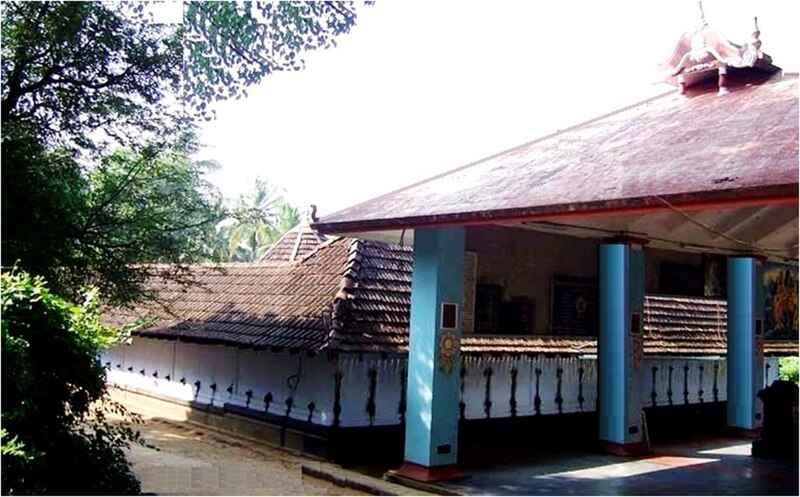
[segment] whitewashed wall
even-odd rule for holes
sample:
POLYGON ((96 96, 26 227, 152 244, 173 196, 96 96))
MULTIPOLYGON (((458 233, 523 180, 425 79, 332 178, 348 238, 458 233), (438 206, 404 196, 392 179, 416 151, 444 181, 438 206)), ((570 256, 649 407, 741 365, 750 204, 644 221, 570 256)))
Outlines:
MULTIPOLYGON (((684 404, 688 398, 688 403, 692 404, 701 402, 701 389, 703 402, 714 402, 714 389, 716 376, 717 400, 722 401, 727 400, 727 366, 725 357, 713 358, 666 358, 646 357, 644 361, 641 386, 642 398, 646 407, 654 404, 652 394, 655 389, 655 405, 659 406, 670 405, 668 392, 670 388, 670 366, 672 370, 672 405, 684 404), (655 385, 653 381, 653 367, 657 368, 655 374, 655 385)), ((767 386, 777 379, 778 357, 764 357, 764 386, 767 386)))
MULTIPOLYGON (((106 352, 100 360, 109 367, 108 382, 124 387, 129 386, 174 398, 218 405, 225 403, 247 406, 247 390, 252 391, 249 408, 261 412, 265 410, 264 396, 269 393, 273 398, 268 413, 281 416, 286 414, 286 399, 290 397, 295 401, 289 415, 292 419, 308 420, 310 401, 316 405, 311 419, 316 424, 333 425, 335 371, 341 373, 340 426, 392 425, 401 422, 399 409, 407 364, 406 357, 392 356, 384 358, 375 354, 341 354, 337 363, 323 356, 288 355, 223 346, 203 345, 136 337, 132 345, 119 346, 106 352), (371 371, 375 372, 375 414, 371 420, 367 411, 371 371), (212 398, 211 386, 214 382, 218 386, 212 398), (195 381, 201 381, 199 392, 195 387, 195 381)), ((538 393, 540 400, 540 414, 557 414, 558 373, 561 369, 561 412, 596 411, 597 362, 595 358, 466 357, 464 361, 465 373, 461 399, 465 404, 465 417, 471 419, 486 418, 487 369, 491 369, 489 418, 511 417, 511 370, 517 370, 516 416, 536 415, 536 372, 540 370, 538 393)), ((653 391, 656 406, 669 405, 670 372, 672 366, 672 405, 684 404, 684 376, 688 403, 699 403, 703 389, 702 402, 713 402, 714 377, 716 373, 717 400, 722 401, 727 399, 726 358, 666 358, 646 357, 641 371, 640 394, 645 406, 653 405, 653 391)), ((765 358, 764 377, 766 386, 778 377, 778 358, 765 358)))
POLYGON ((517 369, 517 384, 515 396, 517 417, 536 414, 535 401, 537 393, 536 382, 537 376, 536 371, 540 370, 538 391, 541 414, 554 414, 559 412, 556 400, 558 389, 558 370, 561 369, 561 412, 594 411, 596 402, 596 360, 592 358, 581 359, 571 358, 524 357, 520 358, 502 357, 467 357, 464 362, 466 371, 462 400, 465 404, 465 419, 486 418, 486 396, 487 370, 491 368, 490 396, 491 405, 489 411, 489 417, 511 417, 511 369, 517 369), (579 391, 581 383, 584 400, 582 406, 579 400, 579 391), (582 383, 578 381, 583 367, 582 383))
POLYGON ((333 421, 333 365, 324 357, 309 358, 303 355, 278 354, 224 346, 206 345, 142 338, 136 338, 132 345, 123 345, 109 350, 100 360, 109 366, 108 381, 122 387, 129 386, 181 400, 195 400, 202 403, 212 403, 220 406, 224 403, 247 406, 246 391, 252 391, 249 408, 263 412, 265 408, 264 398, 269 392, 273 398, 267 412, 277 415, 286 415, 286 398, 293 398, 293 405, 289 415, 292 419, 307 420, 309 414, 308 403, 315 402, 312 423, 330 425, 333 421), (217 385, 216 393, 209 387, 213 384, 217 385), (199 392, 195 386, 195 381, 200 381, 199 392), (157 370, 158 378, 152 376, 157 370), (139 373, 143 368, 146 374, 139 373), (165 378, 169 373, 170 381, 165 378))
POLYGON ((378 354, 365 354, 361 357, 357 354, 342 354, 339 359, 339 370, 342 374, 341 407, 340 422, 341 426, 362 426, 370 424, 370 418, 366 409, 369 397, 370 371, 375 371, 376 375, 375 410, 375 415, 372 421, 372 425, 387 425, 398 424, 401 419, 399 408, 407 364, 406 358, 395 356, 382 359, 378 354))

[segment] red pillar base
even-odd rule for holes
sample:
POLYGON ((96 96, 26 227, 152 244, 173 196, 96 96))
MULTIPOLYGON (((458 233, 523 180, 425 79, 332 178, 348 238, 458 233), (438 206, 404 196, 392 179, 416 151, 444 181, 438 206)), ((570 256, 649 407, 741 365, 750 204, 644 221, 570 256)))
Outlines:
POLYGON ((406 461, 401 467, 395 470, 389 470, 389 475, 401 478, 405 478, 425 483, 430 483, 464 478, 468 475, 460 470, 457 465, 452 465, 428 467, 406 461))
POLYGON ((644 441, 631 443, 625 443, 621 444, 602 440, 599 443, 599 448, 602 452, 615 455, 624 456, 637 456, 650 454, 652 452, 644 441))

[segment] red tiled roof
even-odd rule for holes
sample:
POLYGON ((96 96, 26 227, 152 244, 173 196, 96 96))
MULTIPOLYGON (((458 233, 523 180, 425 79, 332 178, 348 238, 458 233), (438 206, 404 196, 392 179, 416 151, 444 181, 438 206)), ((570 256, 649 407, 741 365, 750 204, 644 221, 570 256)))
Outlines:
POLYGON ((326 341, 328 326, 325 319, 325 311, 330 312, 333 297, 341 285, 341 262, 348 251, 348 240, 334 239, 294 264, 272 263, 238 263, 192 266, 189 276, 196 282, 187 288, 171 281, 151 280, 149 286, 157 292, 160 304, 143 304, 134 309, 113 309, 106 312, 105 319, 111 325, 129 322, 138 317, 150 322, 138 335, 161 338, 179 338, 186 341, 235 345, 258 348, 279 348, 303 350, 319 350, 326 341))
MULTIPOLYGON (((104 315, 109 325, 128 323, 141 316, 151 322, 136 334, 142 336, 258 348, 301 350, 316 352, 328 349, 355 352, 407 353, 413 251, 410 247, 346 238, 334 238, 293 263, 245 263, 192 266, 190 274, 197 282, 187 288, 161 279, 152 279, 149 287, 157 291, 162 305, 144 304, 135 309, 111 309, 104 315)), ((644 350, 647 355, 724 355, 726 351, 726 301, 718 299, 648 295, 645 300, 644 327, 644 350)), ((464 354, 596 354, 596 338, 563 336, 501 336, 467 335, 461 340, 464 354)), ((799 353, 797 341, 765 341, 765 354, 790 355, 799 353)))
POLYGON ((719 97, 715 91, 698 94, 690 98, 680 97, 675 90, 653 99, 554 134, 332 214, 312 226, 322 231, 334 233, 419 227, 450 223, 465 224, 541 218, 568 214, 612 211, 620 209, 667 209, 664 200, 676 206, 700 203, 740 201, 742 197, 760 201, 765 198, 796 199, 798 194, 798 78, 786 76, 760 84, 731 81, 730 93, 719 97))
POLYGON ((301 224, 288 231, 276 242, 270 247, 261 259, 261 262, 291 262, 300 258, 310 253, 326 241, 327 238, 313 230, 307 225, 301 224))
POLYGON ((333 348, 345 351, 395 352, 408 349, 408 327, 410 308, 410 295, 413 253, 411 247, 359 240, 353 240, 344 270, 347 281, 343 289, 346 305, 342 307, 342 321, 332 334, 333 348))

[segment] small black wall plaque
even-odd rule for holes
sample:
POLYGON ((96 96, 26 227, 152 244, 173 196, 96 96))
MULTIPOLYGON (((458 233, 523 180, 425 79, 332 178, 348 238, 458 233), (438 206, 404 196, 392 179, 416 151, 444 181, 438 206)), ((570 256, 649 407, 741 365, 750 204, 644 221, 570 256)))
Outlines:
POLYGON ((446 302, 442 302, 441 329, 454 329, 457 327, 458 317, 458 304, 454 303, 446 302))

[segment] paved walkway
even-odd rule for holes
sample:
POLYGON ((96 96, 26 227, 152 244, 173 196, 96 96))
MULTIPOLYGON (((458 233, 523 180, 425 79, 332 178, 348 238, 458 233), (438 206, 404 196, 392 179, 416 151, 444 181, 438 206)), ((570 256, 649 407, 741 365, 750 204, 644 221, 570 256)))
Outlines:
POLYGON ((471 476, 463 480, 438 485, 451 491, 472 495, 798 495, 798 463, 759 459, 750 456, 750 441, 738 439, 716 439, 656 447, 653 455, 640 458, 626 458, 608 455, 574 452, 557 455, 539 456, 508 464, 467 469, 471 476))
POLYGON ((325 481, 302 474, 300 465, 308 461, 282 450, 254 444, 250 442, 183 422, 161 419, 145 416, 145 424, 137 426, 146 440, 161 450, 156 450, 136 445, 128 451, 128 458, 133 464, 134 471, 141 480, 142 491, 146 493, 177 495, 367 495, 350 488, 344 488, 325 481))

